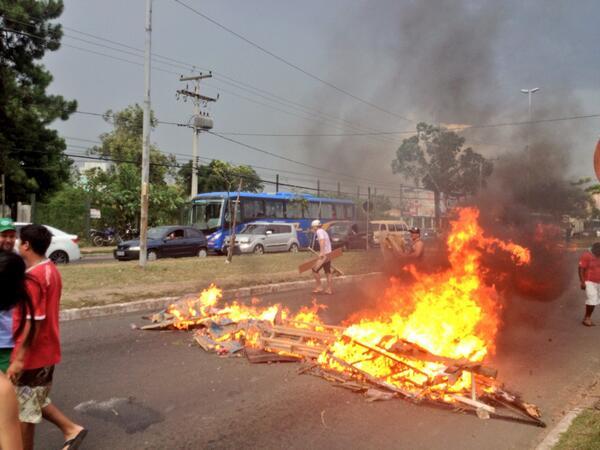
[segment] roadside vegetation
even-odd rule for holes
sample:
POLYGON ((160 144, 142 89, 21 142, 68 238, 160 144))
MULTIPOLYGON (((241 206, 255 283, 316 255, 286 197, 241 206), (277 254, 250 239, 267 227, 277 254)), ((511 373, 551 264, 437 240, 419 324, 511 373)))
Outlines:
POLYGON ((567 431, 561 435, 560 440, 554 448, 554 450, 587 450, 600 449, 600 410, 596 409, 588 409, 581 413, 573 422, 567 431))
MULTIPOLYGON (((93 306, 167 296, 177 296, 197 292, 213 283, 223 288, 244 287, 279 282, 311 279, 310 271, 299 275, 297 268, 299 264, 310 258, 310 254, 302 252, 275 254, 261 256, 247 255, 235 257, 231 264, 225 264, 223 257, 163 259, 150 263, 144 270, 138 266, 137 261, 81 264, 74 264, 59 267, 63 277, 63 287, 62 308, 93 306)), ((335 265, 346 274, 356 274, 374 272, 381 270, 380 251, 358 251, 348 253, 334 261, 335 265)))

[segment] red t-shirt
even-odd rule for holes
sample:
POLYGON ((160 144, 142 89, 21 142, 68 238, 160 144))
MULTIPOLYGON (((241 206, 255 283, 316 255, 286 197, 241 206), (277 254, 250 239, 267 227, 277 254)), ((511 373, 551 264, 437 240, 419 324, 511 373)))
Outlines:
POLYGON ((591 252, 587 251, 581 257, 579 263, 579 267, 585 269, 585 281, 589 281, 597 283, 600 283, 600 258, 595 257, 591 252))
MULTIPOLYGON (((45 260, 28 269, 27 273, 29 277, 26 284, 33 305, 36 330, 36 337, 29 348, 25 351, 24 369, 34 369, 54 365, 61 361, 61 353, 59 331, 59 309, 62 287, 62 280, 59 272, 50 260, 45 260)), ((15 308, 14 325, 20 323, 19 310, 15 308)), ((23 339, 19 339, 15 346, 21 345, 23 339)))

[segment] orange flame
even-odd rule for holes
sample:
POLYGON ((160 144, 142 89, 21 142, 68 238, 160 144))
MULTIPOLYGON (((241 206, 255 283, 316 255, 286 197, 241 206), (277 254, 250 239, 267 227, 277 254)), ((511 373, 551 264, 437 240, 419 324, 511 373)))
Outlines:
MULTIPOLYGON (((430 384, 445 367, 442 363, 412 360, 408 358, 399 358, 406 364, 399 368, 384 358, 367 358, 364 347, 355 342, 391 349, 396 342, 409 341, 437 356, 479 362, 495 350, 495 340, 499 325, 499 299, 495 288, 484 285, 480 261, 484 252, 498 249, 509 252, 517 265, 526 264, 532 259, 529 250, 516 244, 484 236, 483 230, 478 223, 479 211, 473 208, 463 208, 458 211, 458 219, 451 223, 451 231, 447 240, 450 268, 444 272, 429 274, 421 273, 413 266, 408 269, 416 279, 412 285, 403 285, 394 280, 385 295, 386 302, 393 311, 368 319, 364 318, 346 329, 344 333, 345 338, 339 340, 325 353, 320 356, 319 362, 333 370, 348 371, 348 367, 337 362, 341 360, 364 372, 399 388, 413 390, 428 385, 430 392, 436 392, 436 386, 430 384), (400 369, 403 376, 397 377, 400 369)), ((464 372, 457 380, 436 385, 442 396, 449 392, 458 392, 469 387, 470 374, 464 372)))

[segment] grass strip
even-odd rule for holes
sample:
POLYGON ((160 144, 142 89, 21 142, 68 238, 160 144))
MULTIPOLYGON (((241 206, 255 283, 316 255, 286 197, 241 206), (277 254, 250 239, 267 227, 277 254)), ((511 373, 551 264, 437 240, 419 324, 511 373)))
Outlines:
MULTIPOLYGON (((69 308, 101 305, 138 300, 151 297, 174 296, 197 292, 213 283, 223 288, 233 288, 280 282, 311 279, 311 271, 299 274, 297 268, 299 264, 312 256, 303 252, 260 255, 262 256, 249 255, 235 256, 231 264, 225 264, 225 257, 159 259, 149 263, 145 270, 139 267, 137 261, 81 264, 73 264, 60 267, 63 279, 62 309, 69 308)), ((335 260, 335 264, 347 275, 374 272, 382 269, 380 251, 363 252, 358 251, 347 253, 335 260)))
POLYGON ((567 431, 561 434, 559 441, 554 448, 554 450, 600 450, 600 410, 594 409, 586 409, 575 419, 567 431))

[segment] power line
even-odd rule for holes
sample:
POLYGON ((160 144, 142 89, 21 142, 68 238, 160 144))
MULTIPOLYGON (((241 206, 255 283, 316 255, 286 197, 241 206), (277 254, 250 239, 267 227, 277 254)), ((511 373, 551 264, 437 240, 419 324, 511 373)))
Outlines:
POLYGON ((220 28, 235 36, 266 54, 291 67, 309 77, 337 91, 350 97, 379 111, 410 122, 415 122, 413 120, 383 108, 348 91, 306 70, 247 38, 222 24, 196 9, 179 0, 173 0, 177 3, 191 11, 220 28))
MULTIPOLYGON (((275 103, 298 110, 303 113, 315 114, 329 121, 340 123, 353 129, 375 131, 373 128, 355 124, 351 122, 309 107, 240 81, 221 73, 215 73, 217 76, 216 81, 227 84, 246 91, 275 103)), ((120 42, 68 27, 63 27, 77 33, 126 48, 133 50, 138 53, 134 53, 73 36, 65 33, 65 37, 77 40, 86 43, 137 57, 143 58, 143 50, 120 42)), ((143 67, 143 63, 77 46, 62 43, 67 47, 143 67)), ((275 107, 224 89, 218 88, 225 92, 256 104, 306 120, 318 121, 317 119, 301 116, 275 107)), ((154 53, 152 60, 162 63, 158 58, 168 61, 170 65, 175 65, 185 69, 197 70, 198 66, 154 53)), ((178 74, 172 71, 155 67, 153 70, 171 74, 178 74)), ((23 34, 43 40, 41 36, 23 32, 23 34)), ((28 26, 32 25, 16 20, 12 21, 28 26)), ((396 142, 385 139, 384 142, 396 142)), ((14 30, 8 30, 17 33, 22 33, 14 30)))
MULTIPOLYGON (((224 131, 219 134, 233 136, 282 137, 333 137, 388 136, 407 134, 411 135, 417 132, 413 130, 391 131, 375 131, 365 132, 339 133, 248 133, 224 131)), ((600 114, 588 114, 563 117, 523 121, 446 127, 445 129, 453 131, 464 131, 472 129, 495 128, 500 127, 515 126, 582 119, 599 118, 600 114)), ((261 92, 290 104, 306 109, 313 113, 328 116, 327 114, 260 89, 219 73, 215 73, 218 78, 222 77, 232 81, 216 80, 243 89, 239 85, 246 86, 251 89, 261 92)), ((133 64, 142 66, 144 64, 85 48, 62 43, 64 46, 133 64)), ((79 33, 141 52, 143 50, 122 43, 68 27, 63 27, 79 33)), ((257 104, 290 114, 294 114, 240 95, 234 92, 218 88, 239 97, 257 104)), ((184 68, 197 68, 197 66, 174 59, 153 53, 153 55, 176 63, 184 68)), ((40 36, 25 32, 4 28, 3 30, 16 33, 43 40, 40 36)), ((92 44, 101 46, 112 50, 124 52, 123 50, 113 48, 82 39, 66 35, 68 37, 92 44)), ((179 75, 179 73, 156 67, 156 70, 175 75, 179 75)), ((345 122, 352 126, 356 126, 351 122, 330 115, 338 122, 345 122)), ((188 125, 181 123, 163 121, 159 123, 181 126, 188 125)), ((30 26, 34 25, 10 19, 15 22, 30 26)), ((311 120, 310 118, 294 115, 305 120, 311 120)), ((276 101, 269 98, 262 96, 270 101, 276 101)), ((125 53, 141 57, 130 52, 125 53)), ((251 92, 254 96, 258 94, 251 92)))

